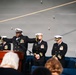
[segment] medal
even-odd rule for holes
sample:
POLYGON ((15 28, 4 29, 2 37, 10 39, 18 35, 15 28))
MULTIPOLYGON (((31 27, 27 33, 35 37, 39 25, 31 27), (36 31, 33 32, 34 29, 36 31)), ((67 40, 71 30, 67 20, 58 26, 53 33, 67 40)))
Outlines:
POLYGON ((60 50, 63 50, 63 46, 62 47, 61 45, 60 50))
POLYGON ((24 43, 24 40, 22 39, 21 38, 20 43, 24 43))
POLYGON ((44 45, 41 45, 41 48, 44 48, 44 45))
POLYGON ((8 48, 7 44, 4 48, 4 49, 8 49, 8 48))

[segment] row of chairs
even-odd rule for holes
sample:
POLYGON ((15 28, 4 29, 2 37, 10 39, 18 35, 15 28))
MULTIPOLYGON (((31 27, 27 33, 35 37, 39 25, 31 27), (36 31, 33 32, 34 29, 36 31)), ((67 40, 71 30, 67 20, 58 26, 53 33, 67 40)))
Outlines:
MULTIPOLYGON (((65 57, 65 69, 64 67, 62 75, 76 75, 76 58, 72 57, 65 57)), ((38 67, 39 66, 33 66, 33 56, 27 56, 26 62, 26 66, 27 70, 26 68, 26 73, 31 73, 32 71, 38 67)), ((46 57, 45 60, 45 62, 50 58, 52 57, 46 57)))

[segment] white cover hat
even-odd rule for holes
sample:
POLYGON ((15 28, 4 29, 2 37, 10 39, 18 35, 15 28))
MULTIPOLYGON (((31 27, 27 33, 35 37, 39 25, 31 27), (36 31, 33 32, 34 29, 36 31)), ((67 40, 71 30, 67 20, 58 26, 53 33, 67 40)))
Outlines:
POLYGON ((19 28, 15 28, 15 32, 23 32, 23 30, 19 28))
POLYGON ((7 36, 0 36, 3 38, 7 38, 7 36))
POLYGON ((58 38, 62 38, 62 36, 60 35, 56 35, 53 37, 58 38))
POLYGON ((44 35, 41 33, 36 33, 35 35, 37 36, 38 35, 44 35))

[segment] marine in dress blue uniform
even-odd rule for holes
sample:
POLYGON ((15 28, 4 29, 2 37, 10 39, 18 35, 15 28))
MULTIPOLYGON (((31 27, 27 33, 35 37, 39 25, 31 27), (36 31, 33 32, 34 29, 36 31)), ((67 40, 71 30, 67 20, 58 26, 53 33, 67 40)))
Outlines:
POLYGON ((68 46, 67 48, 67 44, 62 41, 62 36, 58 35, 56 35, 55 38, 56 43, 53 44, 52 52, 51 52, 53 57, 57 57, 60 62, 61 63, 64 68, 65 66, 65 56, 67 52, 68 46))
POLYGON ((3 39, 10 43, 13 43, 13 50, 17 51, 21 51, 21 52, 25 53, 26 56, 26 52, 28 47, 28 43, 32 43, 36 42, 36 39, 34 38, 29 38, 28 36, 24 36, 23 34, 23 30, 19 28, 17 28, 15 29, 16 35, 12 37, 14 38, 9 38, 3 39))
POLYGON ((32 53, 33 51, 34 57, 34 65, 37 66, 43 66, 44 64, 45 58, 45 54, 47 51, 48 46, 46 41, 42 40, 43 34, 41 33, 37 33, 36 36, 37 38, 37 42, 33 44, 32 53))

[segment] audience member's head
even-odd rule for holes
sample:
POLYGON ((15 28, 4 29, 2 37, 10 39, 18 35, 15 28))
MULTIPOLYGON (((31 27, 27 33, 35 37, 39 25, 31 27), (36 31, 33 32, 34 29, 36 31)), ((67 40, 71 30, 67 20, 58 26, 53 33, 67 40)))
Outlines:
POLYGON ((49 69, 51 71, 52 75, 60 75, 62 73, 63 69, 63 68, 61 64, 56 57, 53 57, 48 60, 47 61, 45 65, 45 67, 49 69))
POLYGON ((9 52, 5 54, 1 63, 1 67, 9 68, 18 69, 19 62, 19 58, 17 54, 13 52, 9 52))
POLYGON ((32 75, 52 75, 49 69, 48 69, 44 67, 39 67, 33 71, 32 75))

